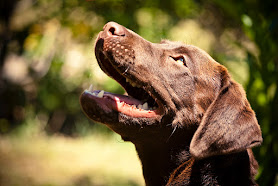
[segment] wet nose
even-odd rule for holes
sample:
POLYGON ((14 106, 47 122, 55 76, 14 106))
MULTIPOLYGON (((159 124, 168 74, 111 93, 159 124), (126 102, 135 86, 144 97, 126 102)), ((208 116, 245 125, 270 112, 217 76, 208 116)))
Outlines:
POLYGON ((126 30, 125 27, 122 26, 114 22, 108 22, 103 28, 104 33, 108 36, 119 36, 124 37, 125 35, 126 30))

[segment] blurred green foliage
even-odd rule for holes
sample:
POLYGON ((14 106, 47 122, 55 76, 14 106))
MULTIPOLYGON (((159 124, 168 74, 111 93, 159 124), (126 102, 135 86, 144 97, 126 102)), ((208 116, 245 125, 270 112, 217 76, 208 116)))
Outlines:
POLYGON ((50 134, 61 133, 72 136, 88 135, 92 131, 98 131, 109 134, 109 130, 88 120, 81 111, 78 100, 80 93, 92 83, 99 89, 104 89, 112 92, 123 93, 122 89, 117 84, 102 73, 99 69, 93 54, 94 39, 107 21, 115 21, 133 30, 152 42, 158 42, 162 39, 180 40, 186 43, 193 44, 205 49, 218 61, 228 67, 234 78, 244 85, 249 100, 256 113, 263 132, 264 142, 261 147, 253 149, 260 165, 257 181, 261 185, 278 185, 278 95, 277 91, 278 77, 278 2, 270 0, 259 1, 245 0, 228 1, 214 0, 210 1, 198 0, 160 0, 69 0, 65 1, 47 0, 12 0, 0 2, 0 125, 0 133, 9 134, 20 126, 36 121, 50 134))

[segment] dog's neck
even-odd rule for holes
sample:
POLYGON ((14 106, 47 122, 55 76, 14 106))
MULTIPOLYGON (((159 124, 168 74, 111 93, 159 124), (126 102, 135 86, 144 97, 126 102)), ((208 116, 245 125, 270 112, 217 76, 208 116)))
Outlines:
POLYGON ((159 145, 136 145, 137 152, 142 163, 144 179, 145 179, 146 186, 161 185, 165 185, 171 181, 178 184, 180 175, 183 175, 181 180, 183 185, 190 183, 198 185, 215 183, 215 185, 238 185, 244 183, 241 185, 256 185, 253 178, 254 174, 249 172, 254 168, 250 168, 250 158, 248 155, 247 151, 231 154, 215 157, 217 158, 212 157, 204 160, 197 161, 191 156, 187 147, 175 149, 164 148, 159 145), (234 179, 225 179, 228 176, 234 179), (191 178, 187 181, 187 176, 191 178), (219 177, 215 176, 216 172, 219 177))
POLYGON ((177 136, 172 136, 172 140, 170 139, 165 142, 161 141, 160 143, 154 143, 150 142, 146 143, 135 143, 135 145, 137 152, 142 164, 143 172, 144 177, 146 185, 166 185, 171 173, 182 163, 190 159, 191 157, 190 152, 189 154, 190 135, 188 135, 186 140, 184 136, 181 137, 184 139, 178 139, 184 141, 180 144, 174 144, 178 138, 182 138, 177 136))
POLYGON ((146 185, 166 185, 167 180, 168 180, 170 175, 178 165, 177 166, 177 162, 174 162, 173 157, 175 155, 171 154, 171 149, 163 149, 162 147, 149 145, 150 146, 140 146, 136 145, 136 148, 137 152, 142 164, 143 172, 144 177, 146 185))

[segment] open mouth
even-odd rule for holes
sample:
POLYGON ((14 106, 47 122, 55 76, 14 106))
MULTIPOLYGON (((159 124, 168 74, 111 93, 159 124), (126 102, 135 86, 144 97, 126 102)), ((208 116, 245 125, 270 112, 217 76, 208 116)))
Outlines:
POLYGON ((138 79, 133 76, 129 75, 129 69, 127 66, 124 70, 124 67, 115 67, 114 62, 115 59, 112 54, 102 51, 101 47, 96 47, 96 56, 99 64, 101 68, 106 74, 114 79, 124 88, 128 95, 122 95, 106 92, 102 90, 93 90, 92 84, 89 89, 85 90, 85 93, 90 95, 90 99, 95 101, 94 102, 99 105, 97 106, 108 112, 108 111, 112 110, 124 114, 128 116, 139 118, 151 118, 160 116, 163 112, 162 105, 158 99, 154 95, 150 85, 146 85, 138 79))

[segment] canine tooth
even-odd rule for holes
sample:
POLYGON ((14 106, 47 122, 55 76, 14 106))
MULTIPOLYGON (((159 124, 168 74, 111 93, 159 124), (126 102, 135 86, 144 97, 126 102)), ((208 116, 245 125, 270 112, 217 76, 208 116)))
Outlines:
POLYGON ((138 109, 142 109, 143 107, 140 103, 138 106, 138 109))
POLYGON ((89 87, 88 91, 92 92, 93 91, 93 87, 92 83, 89 87))
POLYGON ((144 110, 148 110, 148 104, 149 103, 145 102, 142 107, 144 110))
POLYGON ((104 94, 104 91, 102 89, 97 95, 97 97, 102 98, 104 94))

